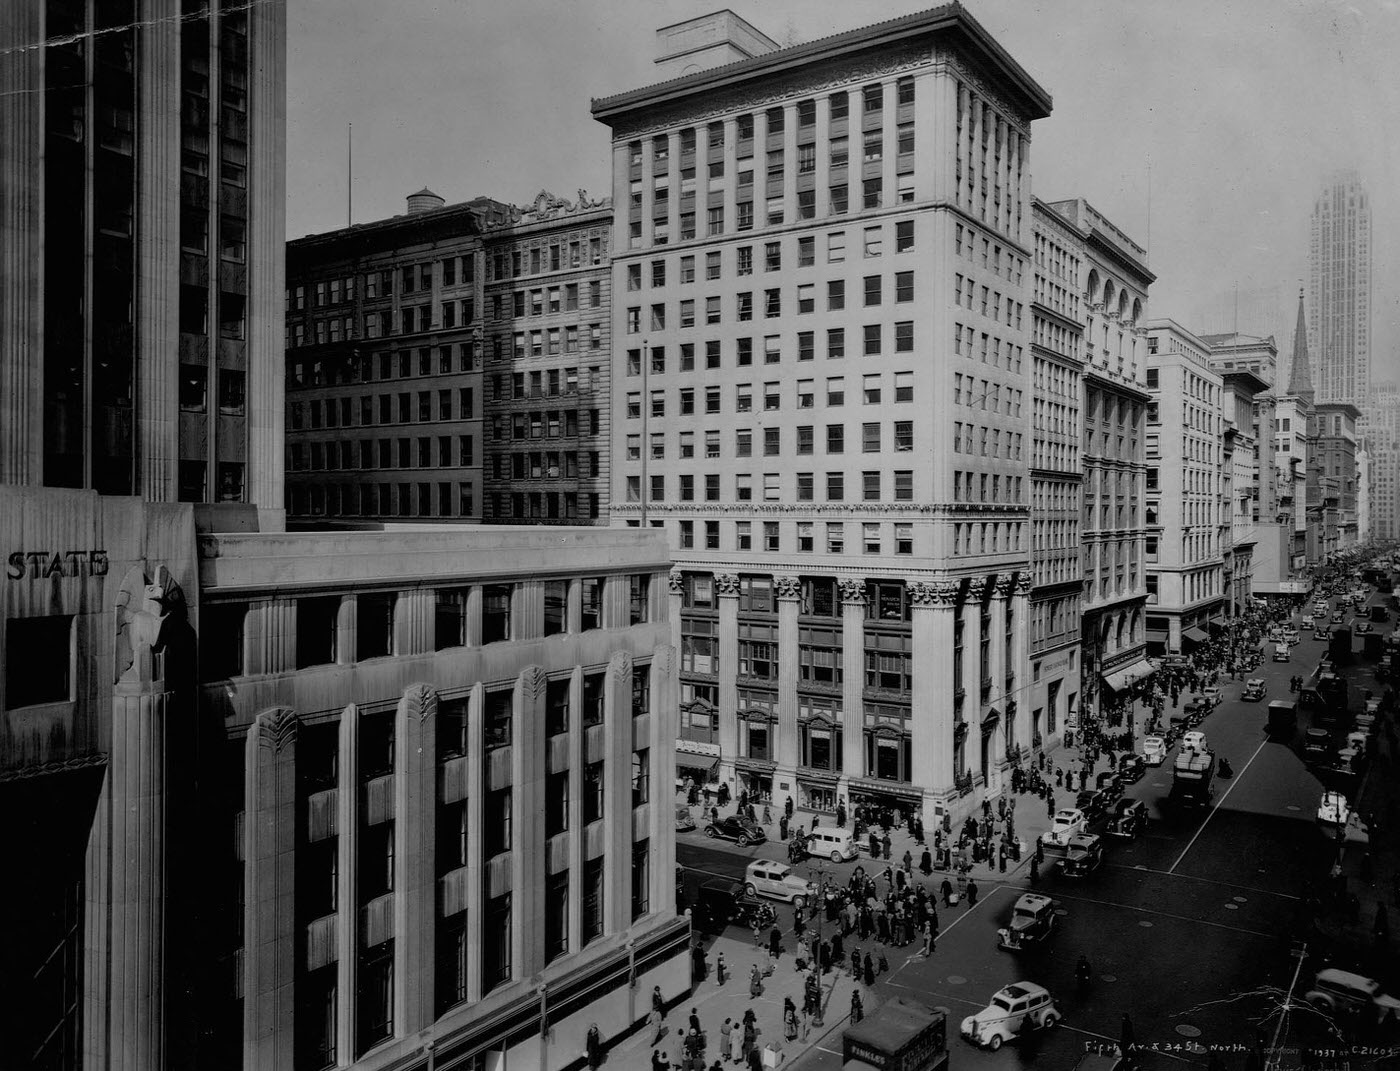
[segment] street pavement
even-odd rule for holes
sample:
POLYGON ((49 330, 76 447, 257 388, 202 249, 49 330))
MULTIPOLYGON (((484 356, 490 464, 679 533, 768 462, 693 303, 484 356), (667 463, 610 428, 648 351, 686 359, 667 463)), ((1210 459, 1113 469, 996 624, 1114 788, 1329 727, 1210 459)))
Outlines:
MULTIPOLYGON (((1228 1069, 1259 1066, 1250 1054, 1261 1036, 1270 1042, 1295 973, 1302 993, 1319 963, 1312 956, 1300 967, 1296 939, 1307 935, 1301 907, 1338 854, 1336 844, 1315 822, 1323 784, 1302 761, 1296 743, 1270 742, 1262 733, 1269 699, 1290 697, 1288 679, 1313 672, 1327 645, 1305 632, 1289 663, 1264 662, 1247 676, 1263 677, 1269 691, 1260 703, 1241 701, 1242 681, 1223 681, 1224 701, 1200 726, 1217 756, 1228 757, 1236 775, 1218 780, 1210 809, 1181 811, 1167 800, 1175 751, 1126 793, 1147 803, 1152 822, 1133 842, 1108 837, 1105 865, 1084 879, 1065 878, 1048 860, 1037 890, 1055 899, 1059 931, 1045 945, 1017 954, 998 951, 995 934, 1028 884, 1028 851, 1005 875, 980 865, 973 873, 983 894, 975 906, 940 909, 941 931, 932 957, 911 955, 919 946, 887 950, 891 970, 862 992, 866 1012, 893 995, 948 1009, 950 1047, 956 1068, 1073 1067, 1089 1041, 1116 1041, 1127 1013, 1148 1069, 1205 1064, 1213 1056, 1228 1069), (996 989, 1023 978, 1048 987, 1065 1018, 1062 1025, 994 1053, 979 1051, 956 1036, 961 1018, 982 1008, 996 989), (1073 968, 1082 954, 1093 967, 1087 992, 1077 988, 1073 968)), ((738 1019, 748 1005, 747 973, 753 938, 731 926, 725 935, 708 939, 711 963, 721 950, 735 976, 724 990, 709 980, 696 989, 703 1023, 712 1032, 725 1015, 738 1019)), ((708 874, 739 879, 751 857, 787 858, 783 844, 744 848, 704 839, 699 830, 678 836, 678 861, 687 867, 687 892, 708 874)), ((826 998, 826 1027, 785 1047, 783 1062, 811 1071, 840 1068, 840 1039, 854 983, 843 972, 826 998)), ((1365 930, 1400 863, 1373 847, 1373 881, 1363 899, 1359 926, 1365 930)), ((1362 801, 1395 808, 1393 817, 1377 808, 1378 821, 1400 829, 1400 794, 1390 776, 1368 778, 1362 801)), ((1018 835, 1030 846, 1047 825, 1043 801, 1022 795, 1017 806, 1018 835)), ((781 994, 754 1003, 767 1041, 780 1040, 781 994)), ((1353 706, 1363 706, 1361 687, 1374 687, 1373 664, 1360 659, 1343 670, 1353 683, 1353 706)), ((789 991, 800 1006, 801 990, 791 955, 783 956, 772 991, 789 991)), ((1400 1066, 1394 1049, 1353 1055, 1352 1068, 1400 1066)), ((844 881, 855 864, 826 863, 810 867, 844 881)), ((892 861, 897 864, 910 837, 892 834, 892 861)), ((779 906, 779 924, 791 946, 791 910, 779 906)), ((1338 966, 1346 944, 1338 932, 1327 952, 1338 966)), ((1058 766, 1077 764, 1076 750, 1050 756, 1058 766)), ((1282 1068, 1300 1066, 1294 1053, 1283 1055, 1282 1068)), ((1353 850, 1342 862, 1355 871, 1359 854, 1353 850)), ((1309 723, 1300 711, 1299 732, 1309 723)))

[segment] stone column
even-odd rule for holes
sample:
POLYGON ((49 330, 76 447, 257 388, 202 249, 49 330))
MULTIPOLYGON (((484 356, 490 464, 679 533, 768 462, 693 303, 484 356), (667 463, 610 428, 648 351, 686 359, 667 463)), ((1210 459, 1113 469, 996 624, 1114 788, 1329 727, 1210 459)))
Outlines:
POLYGON ((669 595, 667 611, 671 645, 676 652, 680 652, 682 640, 681 617, 684 606, 684 580, 682 572, 674 571, 668 574, 668 585, 669 595))
POLYGON ((244 652, 245 673, 249 676, 257 676, 275 674, 295 668, 296 648, 296 605, 293 599, 279 597, 252 603, 245 617, 244 652))
MULTIPOLYGON (((898 143, 898 90, 896 80, 890 79, 882 82, 884 121, 882 127, 881 187, 882 193, 882 207, 889 208, 897 203, 898 178, 897 173, 898 143)), ((888 255, 893 253, 894 236, 887 235, 888 255)))
MULTIPOLYGON (((109 1067, 121 1071, 140 1071, 165 1067, 165 957, 164 940, 166 905, 165 814, 166 713, 171 696, 160 682, 148 682, 154 691, 144 685, 121 682, 113 689, 111 745, 107 775, 110 823, 109 952, 102 965, 108 973, 105 1042, 109 1067)), ((244 942, 251 947, 253 933, 244 942)))
POLYGON ((259 713, 247 733, 245 785, 245 853, 244 1034, 243 1067, 263 1071, 291 1071, 294 1065, 293 1003, 295 975, 297 924, 295 896, 297 718, 289 708, 277 708, 259 713))
POLYGON ((434 941, 437 918, 436 876, 437 756, 436 739, 437 693, 426 684, 413 684, 406 690, 397 707, 395 733, 397 742, 394 776, 395 808, 395 960, 394 971, 396 1036, 409 1036, 431 1025, 435 1017, 434 941))
POLYGON ((826 219, 830 211, 829 187, 830 179, 830 94, 823 94, 816 97, 815 145, 816 153, 814 180, 816 219, 826 219))
MULTIPOLYGON (((715 592, 718 608, 718 658, 719 662, 718 709, 720 756, 720 780, 733 782, 735 777, 734 761, 737 754, 737 717, 738 607, 739 585, 738 576, 731 574, 715 574, 715 592)), ((737 797, 736 787, 731 783, 731 789, 737 797)))
POLYGON ((578 635, 582 630, 582 579, 574 578, 567 581, 566 592, 565 623, 565 632, 570 635, 578 635))
POLYGON ((911 704, 913 715, 912 761, 918 784, 923 794, 923 821, 931 829, 937 820, 943 804, 953 793, 954 715, 952 657, 954 642, 954 609, 958 592, 958 582, 940 579, 932 581, 909 581, 908 589, 913 605, 912 623, 913 663, 911 704))
POLYGON ((774 759, 778 768, 775 772, 794 780, 799 758, 798 738, 797 691, 799 675, 799 638, 800 582, 796 576, 774 576, 774 588, 778 603, 778 645, 777 738, 774 759))
POLYGON ((865 760, 863 688, 864 674, 864 624, 867 598, 864 578, 845 578, 838 581, 842 603, 842 646, 843 686, 842 695, 843 767, 840 791, 849 798, 848 782, 850 778, 865 777, 865 760))
POLYGON ((582 899, 585 835, 582 817, 584 749, 584 733, 582 720, 583 683, 584 673, 582 667, 575 665, 570 681, 568 748, 568 823, 569 837, 568 858, 570 886, 568 899, 569 909, 569 950, 578 950, 581 946, 582 932, 582 899))
POLYGON ((338 737, 339 754, 337 792, 338 865, 337 882, 337 1049, 339 1066, 347 1066, 354 1061, 357 985, 357 964, 360 942, 359 905, 357 891, 357 873, 359 818, 358 749, 359 713, 356 704, 349 704, 341 714, 338 737))
POLYGON ((669 917, 675 913, 674 873, 676 853, 670 787, 675 783, 675 720, 670 715, 678 706, 674 647, 658 646, 653 649, 651 664, 650 737, 646 744, 650 749, 650 767, 651 779, 649 836, 651 865, 649 902, 651 914, 669 917))
POLYGON ((436 594, 432 588, 400 591, 395 602, 394 619, 393 653, 397 656, 409 656, 434 652, 435 643, 436 594))
MULTIPOLYGON (((969 577, 962 607, 962 677, 965 693, 963 703, 963 719, 966 726, 967 751, 972 751, 980 747, 981 717, 982 712, 980 651, 981 629, 981 606, 986 588, 986 580, 982 577, 969 577)), ((973 754, 964 754, 965 769, 954 772, 959 774, 979 769, 979 758, 973 754)))
POLYGON ((543 927, 538 924, 544 915, 545 859, 545 815, 544 811, 546 758, 545 711, 546 677, 538 665, 523 668, 515 683, 511 754, 512 866, 512 975, 518 979, 532 976, 544 967, 543 927))
POLYGON ((1001 713, 991 734, 986 791, 988 796, 1000 790, 1001 770, 1005 763, 1005 741, 1008 696, 1006 688, 1006 644, 1007 606, 1011 588, 1011 577, 1004 574, 996 577, 990 602, 989 633, 989 673, 992 681, 988 703, 1001 713))
POLYGON ((630 877, 633 825, 630 787, 632 726, 631 697, 633 666, 631 654, 618 650, 609 660, 605 685, 603 800, 604 853, 603 858, 604 908, 604 935, 625 932, 630 923, 630 877))
POLYGON ((1031 717, 1033 709, 1028 648, 1028 637, 1030 626, 1030 595, 1033 581, 1030 573, 1019 573, 1016 578, 1011 606, 1011 624, 1012 638, 1011 661, 1014 683, 1011 696, 1015 703, 1011 733, 1013 741, 1026 751, 1031 747, 1031 717))
POLYGON ((356 661, 357 632, 357 601, 355 595, 348 594, 341 597, 337 615, 335 638, 335 663, 341 665, 350 665, 356 661))
POLYGON ((795 102, 787 102, 782 105, 784 126, 783 133, 783 150, 784 164, 782 198, 783 204, 784 222, 790 224, 797 219, 797 133, 798 123, 797 106, 795 102))
MULTIPOLYGON (((723 204, 726 234, 733 234, 737 225, 737 183, 738 167, 737 144, 738 138, 737 121, 733 116, 723 119, 724 141, 722 156, 724 167, 723 204)), ((644 448, 649 449, 649 444, 644 444, 644 448)))

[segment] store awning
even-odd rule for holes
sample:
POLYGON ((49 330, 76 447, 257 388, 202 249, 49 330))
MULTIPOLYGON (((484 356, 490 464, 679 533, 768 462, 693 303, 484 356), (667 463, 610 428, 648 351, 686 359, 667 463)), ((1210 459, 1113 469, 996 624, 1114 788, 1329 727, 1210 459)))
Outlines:
POLYGON ((1198 627, 1194 627, 1183 630, 1182 635, 1183 639, 1196 643, 1203 643, 1208 642, 1210 637, 1206 631, 1198 627))
POLYGON ((1103 684, 1114 691, 1122 691, 1156 672, 1154 667, 1146 658, 1126 667, 1103 676, 1103 684))

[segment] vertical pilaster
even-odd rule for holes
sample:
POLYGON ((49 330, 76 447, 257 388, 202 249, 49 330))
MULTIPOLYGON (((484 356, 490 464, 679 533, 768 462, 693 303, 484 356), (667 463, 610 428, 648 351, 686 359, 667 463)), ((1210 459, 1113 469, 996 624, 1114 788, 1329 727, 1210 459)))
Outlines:
POLYGON ((278 673, 295 667, 296 629, 296 605, 294 600, 279 597, 252 603, 245 617, 244 643, 245 675, 252 676, 278 673))
POLYGON ((738 576, 731 574, 715 574, 715 592, 718 609, 718 654, 719 664, 718 707, 721 780, 732 781, 735 775, 734 762, 737 752, 737 719, 738 607, 739 585, 738 576))
POLYGON ((913 677, 911 698, 913 739, 912 744, 913 780, 924 791, 923 818, 931 827, 935 818, 935 806, 953 793, 954 711, 951 662, 954 643, 954 610, 958 592, 958 582, 946 580, 910 581, 908 588, 912 604, 913 677))
POLYGON ((578 635, 582 630, 582 580, 578 578, 572 578, 567 581, 565 615, 565 632, 570 635, 578 635))
POLYGON ((1030 720, 1033 709, 1030 693, 1031 678, 1029 662, 1028 641, 1032 579, 1028 573, 1021 573, 1016 578, 1011 607, 1012 655, 1011 663, 1014 676, 1014 687, 1011 693, 1015 703, 1010 739, 1024 749, 1030 748, 1032 735, 1030 720))
POLYGON ((0 484, 41 484, 43 477, 43 315, 41 285, 43 277, 42 177, 44 80, 43 61, 47 50, 27 47, 44 39, 40 5, 32 3, 0 4, 0 143, 6 147, 0 166, 0 484))
MULTIPOLYGON (((736 119, 732 116, 723 119, 724 141, 722 155, 724 170, 723 204, 726 233, 733 233, 737 225, 738 158, 737 153, 738 132, 736 119)), ((649 444, 643 444, 644 449, 649 449, 649 444)), ((733 265, 727 270, 732 273, 733 265)))
POLYGON ((826 219, 830 210, 829 189, 830 179, 830 94, 819 94, 815 100, 815 140, 816 152, 814 178, 815 200, 815 215, 817 219, 826 219))
POLYGON ((1006 683, 1006 618, 1008 598, 1011 591, 1011 576, 1000 575, 996 578, 990 603, 988 671, 992 682, 987 703, 1001 712, 992 730, 987 775, 986 791, 989 795, 1000 788, 1000 771, 1004 762, 1006 723, 1008 717, 1006 683))
POLYGON ((338 737, 339 756, 337 792, 338 866, 337 881, 337 936, 338 940, 336 1046, 338 1067, 349 1067, 355 1060, 355 1025, 357 1013, 357 967, 360 934, 357 889, 358 835, 358 746, 359 712, 356 704, 349 704, 341 714, 338 737))
POLYGON ((798 214, 797 207, 797 141, 798 123, 797 106, 795 102, 787 102, 782 105, 784 123, 783 136, 783 153, 784 165, 782 195, 784 223, 790 223, 796 220, 798 214))
POLYGON ((476 648, 481 647, 482 629, 482 604, 483 594, 481 585, 472 585, 468 590, 466 604, 465 636, 467 647, 476 648))
POLYGON ((260 1071, 291 1071, 294 1065, 294 1025, 292 1013, 295 976, 296 923, 295 880, 296 825, 296 762, 297 718, 289 708, 278 708, 258 714, 247 734, 245 789, 245 847, 244 1068, 260 1071))
MULTIPOLYGON (((249 134, 247 265, 247 468, 245 483, 246 499, 274 518, 262 530, 278 530, 284 515, 284 407, 283 352, 285 341, 285 168, 279 165, 286 139, 286 9, 281 4, 259 4, 248 9, 249 51, 257 60, 250 65, 248 122, 249 134)), ((178 212, 171 221, 172 235, 178 229, 178 212)), ((178 123, 172 103, 171 123, 178 123)), ((178 24, 172 24, 172 32, 178 34, 178 24)))
POLYGON ((468 864, 466 901, 467 905, 467 1003, 473 1003, 481 999, 481 955, 483 928, 484 837, 483 776, 480 756, 484 756, 484 720, 485 686, 479 681, 472 686, 468 708, 468 741, 467 754, 474 766, 468 778, 468 864))
POLYGON ((410 656, 433 652, 435 644, 435 629, 436 597, 432 588, 401 591, 395 601, 393 652, 396 656, 410 656))
POLYGON ((346 594, 341 597, 337 615, 335 639, 335 663, 339 665, 349 665, 354 663, 356 659, 357 633, 357 600, 354 594, 346 594))
MULTIPOLYGON (((898 91, 895 79, 888 79, 882 83, 884 121, 881 129, 882 137, 881 179, 882 205, 887 208, 897 204, 898 105, 898 91)), ((893 235, 886 240, 893 244, 893 235)))
MULTIPOLYGON (((986 584, 985 577, 970 577, 962 606, 962 678, 965 691, 963 711, 969 749, 981 744, 975 737, 980 732, 981 698, 981 672, 980 655, 981 625, 980 612, 986 584)), ((956 771, 959 775, 978 766, 975 757, 965 755, 965 769, 956 771)))
POLYGON ((657 646, 653 651, 651 663, 650 750, 651 768, 650 817, 649 830, 651 867, 649 901, 652 914, 670 917, 675 911, 674 873, 676 852, 670 787, 675 784, 676 722, 668 713, 677 710, 679 700, 677 684, 676 649, 669 646, 657 646))
POLYGON ((574 951, 582 947, 582 905, 585 834, 582 818, 584 741, 582 714, 583 688, 583 668, 576 665, 571 676, 570 691, 568 747, 569 758, 568 775, 569 883, 569 950, 574 951))
POLYGON ((511 625, 512 639, 519 640, 537 639, 543 634, 544 585, 541 580, 525 580, 513 584, 511 625))
POLYGON ((838 581, 842 608, 843 691, 842 696, 843 752, 843 791, 848 778, 866 776, 863 692, 864 670, 864 624, 867 598, 865 581, 861 578, 846 578, 838 581))
POLYGON ((794 776, 799 757, 798 741, 797 690, 799 675, 799 634, 800 582, 797 576, 774 576, 774 588, 778 603, 778 644, 777 745, 773 756, 779 771, 785 777, 794 776))
POLYGON ((413 684, 405 692, 396 711, 395 737, 402 745, 395 748, 394 790, 395 794, 395 990, 395 1036, 409 1036, 431 1025, 435 1017, 434 943, 437 909, 435 866, 437 798, 436 730, 438 694, 426 684, 413 684))
POLYGON ((543 927, 538 924, 544 915, 545 857, 545 812, 540 803, 545 797, 544 773, 546 769, 545 700, 546 678, 539 665, 528 666, 518 675, 514 691, 511 762, 512 848, 512 972, 515 978, 530 977, 544 967, 543 927))
POLYGON ((609 660, 604 691, 605 713, 604 719, 603 824, 605 831, 604 866, 604 934, 623 933, 630 923, 630 876, 633 827, 630 787, 631 714, 632 658, 627 651, 617 651, 609 660))

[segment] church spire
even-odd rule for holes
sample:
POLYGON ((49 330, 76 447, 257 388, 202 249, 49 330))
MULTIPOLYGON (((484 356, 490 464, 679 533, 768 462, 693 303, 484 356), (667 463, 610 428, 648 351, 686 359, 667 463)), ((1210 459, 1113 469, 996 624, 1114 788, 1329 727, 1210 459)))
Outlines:
POLYGON ((1288 389, 1288 393, 1303 397, 1309 402, 1313 401, 1314 390, 1311 382, 1306 330, 1303 292, 1300 287, 1299 296, 1298 311, 1288 389))

